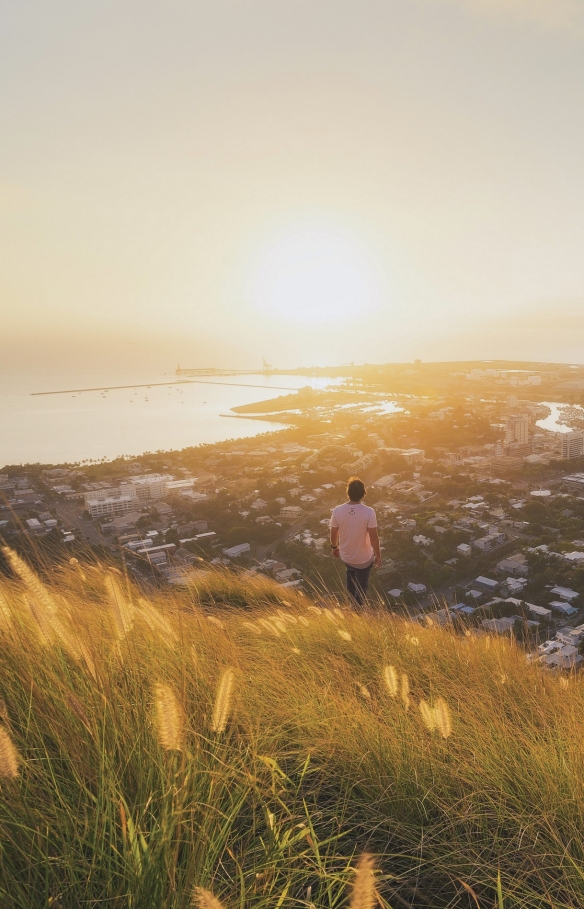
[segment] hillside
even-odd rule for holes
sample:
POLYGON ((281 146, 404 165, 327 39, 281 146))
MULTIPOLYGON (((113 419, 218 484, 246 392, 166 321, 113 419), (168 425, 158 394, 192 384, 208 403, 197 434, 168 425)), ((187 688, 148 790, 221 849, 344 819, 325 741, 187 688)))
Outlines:
POLYGON ((358 857, 367 851, 375 857, 377 898, 384 907, 574 907, 584 905, 583 807, 584 761, 584 687, 579 677, 554 678, 529 665, 514 642, 420 627, 377 610, 360 617, 343 607, 325 608, 267 581, 243 581, 231 574, 203 574, 192 589, 146 601, 115 569, 75 563, 40 578, 6 549, 14 575, 1 583, 0 744, 0 903, 4 909, 103 907, 142 909, 178 909, 191 905, 196 887, 206 887, 224 906, 333 908, 347 903, 358 857))

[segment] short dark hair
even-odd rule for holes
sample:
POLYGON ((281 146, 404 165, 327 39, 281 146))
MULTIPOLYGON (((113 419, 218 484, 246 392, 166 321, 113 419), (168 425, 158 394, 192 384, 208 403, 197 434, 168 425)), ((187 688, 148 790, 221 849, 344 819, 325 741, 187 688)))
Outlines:
POLYGON ((347 489, 347 494, 350 500, 354 502, 358 502, 366 496, 366 490, 364 484, 358 477, 351 477, 348 482, 347 489))

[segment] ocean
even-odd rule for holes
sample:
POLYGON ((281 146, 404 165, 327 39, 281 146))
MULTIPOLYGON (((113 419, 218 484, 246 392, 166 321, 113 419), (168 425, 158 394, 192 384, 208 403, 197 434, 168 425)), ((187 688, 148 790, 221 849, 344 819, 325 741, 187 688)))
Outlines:
POLYGON ((53 374, 49 376, 0 375, 0 466, 31 463, 51 464, 105 459, 183 448, 195 445, 249 437, 282 428, 284 424, 243 418, 226 418, 232 407, 285 394, 282 388, 294 390, 304 386, 323 387, 335 381, 298 376, 275 376, 255 375, 209 378, 190 384, 171 384, 181 378, 169 372, 145 375, 74 373, 53 374), (36 395, 32 392, 71 389, 67 394, 36 395), (114 385, 132 386, 108 391, 101 390, 114 385), (99 390, 81 393, 73 389, 94 388, 99 390))

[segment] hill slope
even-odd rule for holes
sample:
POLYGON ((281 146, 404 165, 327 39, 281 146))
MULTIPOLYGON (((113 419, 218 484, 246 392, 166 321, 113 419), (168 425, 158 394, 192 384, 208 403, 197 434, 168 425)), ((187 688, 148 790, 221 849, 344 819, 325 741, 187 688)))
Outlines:
POLYGON ((489 907, 496 905, 498 880, 505 907, 574 907, 584 905, 583 807, 584 759, 584 688, 579 677, 556 679, 527 664, 521 650, 508 640, 458 636, 446 630, 421 627, 379 612, 360 617, 345 609, 324 609, 271 583, 208 573, 193 589, 146 602, 116 570, 74 564, 43 582, 8 552, 15 577, 0 583, 0 788, 0 896, 4 909, 96 906, 160 909, 190 906, 194 887, 207 887, 229 907, 335 907, 345 903, 357 856, 366 850, 376 856, 378 898, 384 906, 489 907))

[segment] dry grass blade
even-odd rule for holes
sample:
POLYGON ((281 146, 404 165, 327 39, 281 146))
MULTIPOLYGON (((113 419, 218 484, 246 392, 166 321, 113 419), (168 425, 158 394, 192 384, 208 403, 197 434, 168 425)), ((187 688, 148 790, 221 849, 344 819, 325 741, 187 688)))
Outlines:
POLYGON ((185 718, 183 709, 170 686, 159 682, 156 686, 156 699, 155 703, 158 734, 159 743, 164 750, 173 751, 182 751, 183 745, 185 718))
POLYGON ((122 591, 117 581, 110 572, 105 575, 104 581, 114 620, 116 639, 120 641, 126 638, 133 626, 134 614, 135 609, 127 600, 122 591))
POLYGON ((224 905, 221 902, 212 892, 202 887, 195 887, 192 896, 191 903, 199 909, 225 909, 224 905))
POLYGON ((350 909, 373 909, 376 902, 376 897, 374 871, 374 861, 371 855, 364 853, 360 858, 356 869, 350 904, 350 909))
POLYGON ((212 732, 221 733, 225 730, 229 716, 231 704, 231 700, 234 678, 233 669, 229 668, 222 673, 219 683, 213 713, 211 726, 212 732))
POLYGON ((406 673, 402 673, 401 680, 401 699, 405 709, 408 710, 410 705, 409 688, 409 681, 408 677, 406 673))
POLYGON ((68 704, 72 711, 81 721, 86 728, 91 732, 90 722, 80 702, 72 692, 67 692, 66 699, 68 704))
POLYGON ((138 602, 140 606, 140 614, 152 632, 161 632, 166 638, 176 642, 179 638, 170 623, 150 602, 142 598, 138 598, 138 602))
POLYGON ((4 779, 13 779, 18 775, 19 758, 18 753, 7 730, 3 727, 0 727, 0 777, 4 779))
POLYGON ((0 626, 6 630, 10 630, 13 626, 11 613, 8 600, 4 595, 2 589, 0 589, 0 626))

